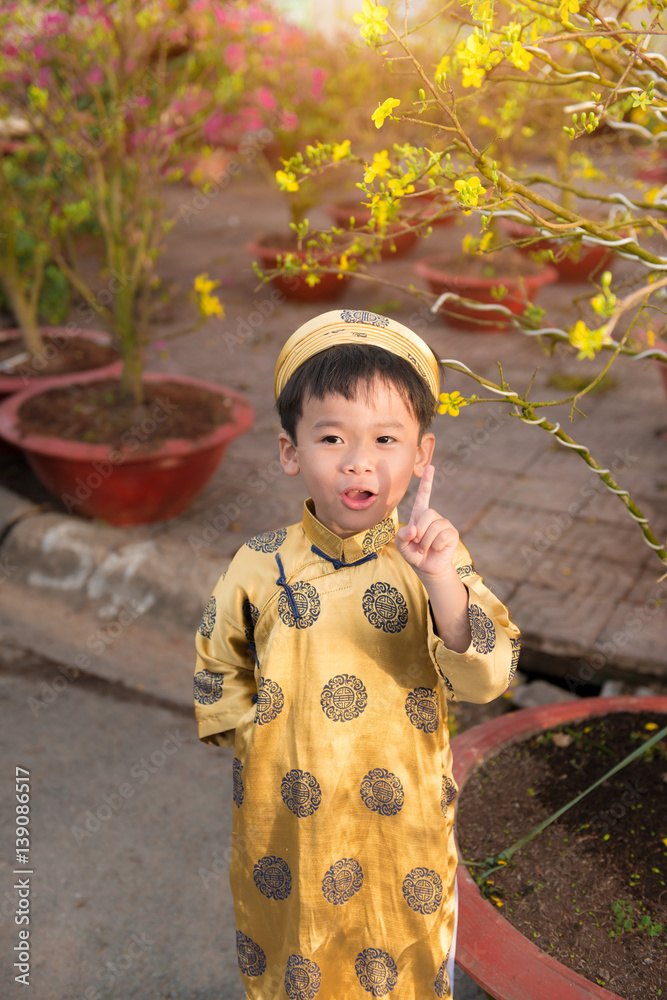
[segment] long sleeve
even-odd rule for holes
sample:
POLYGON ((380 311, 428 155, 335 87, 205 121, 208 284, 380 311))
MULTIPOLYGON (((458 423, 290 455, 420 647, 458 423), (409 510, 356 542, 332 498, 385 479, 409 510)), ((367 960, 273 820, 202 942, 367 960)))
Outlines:
POLYGON ((258 695, 255 677, 254 627, 259 613, 241 582, 244 576, 243 567, 243 549, 231 562, 228 572, 220 578, 207 605, 197 632, 195 645, 197 654, 194 677, 194 700, 199 740, 220 746, 231 746, 234 742, 234 731, 239 721, 254 705, 253 699, 258 695))
POLYGON ((432 615, 428 614, 428 650, 450 700, 484 703, 493 700, 506 690, 515 671, 520 649, 520 632, 511 619, 507 609, 484 584, 482 578, 475 572, 468 550, 460 541, 454 559, 457 571, 469 594, 468 608, 472 638, 468 649, 460 653, 448 649, 434 630, 432 615))

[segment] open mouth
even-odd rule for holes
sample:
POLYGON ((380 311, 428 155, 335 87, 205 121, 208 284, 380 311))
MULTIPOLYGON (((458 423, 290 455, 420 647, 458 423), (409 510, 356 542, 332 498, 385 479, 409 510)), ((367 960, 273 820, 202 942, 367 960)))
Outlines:
POLYGON ((377 495, 372 492, 367 490, 353 489, 349 489, 341 494, 341 498, 344 504, 349 507, 355 509, 361 509, 371 505, 377 495))

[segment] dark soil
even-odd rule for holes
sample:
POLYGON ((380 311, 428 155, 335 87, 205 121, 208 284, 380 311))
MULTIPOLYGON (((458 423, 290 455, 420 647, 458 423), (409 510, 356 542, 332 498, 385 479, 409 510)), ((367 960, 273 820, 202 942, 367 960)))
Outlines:
POLYGON ((120 448, 131 439, 136 453, 149 453, 169 439, 197 439, 212 432, 217 426, 229 422, 233 405, 232 398, 212 394, 198 387, 170 382, 167 377, 164 382, 144 384, 144 402, 139 406, 123 397, 117 379, 100 380, 90 384, 52 388, 26 401, 19 410, 20 428, 22 434, 30 433, 89 443, 103 443, 120 448))
MULTIPOLYGON (((595 790, 514 855, 509 865, 493 872, 484 883, 484 891, 512 925, 545 952, 583 976, 627 1000, 650 1000, 667 995, 667 741, 663 740, 595 790)), ((503 851, 584 790, 667 723, 667 715, 615 713, 603 718, 565 726, 508 746, 474 773, 464 787, 458 809, 458 839, 464 859, 482 861, 503 851)), ((485 868, 469 866, 472 874, 478 876, 485 868)))
MULTIPOLYGON (((23 384, 34 378, 86 371, 116 361, 120 355, 114 348, 79 338, 63 335, 62 338, 45 336, 45 355, 17 363, 14 370, 0 371, 0 375, 12 377, 23 384)), ((0 361, 4 361, 26 352, 22 340, 18 338, 0 343, 0 361)))

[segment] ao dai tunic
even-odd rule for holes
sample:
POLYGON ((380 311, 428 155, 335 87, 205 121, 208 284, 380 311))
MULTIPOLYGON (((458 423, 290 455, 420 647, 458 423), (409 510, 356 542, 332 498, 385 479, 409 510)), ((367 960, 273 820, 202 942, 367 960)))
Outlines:
POLYGON ((451 652, 435 633, 425 588, 393 544, 398 522, 396 512, 367 531, 343 540, 317 521, 311 500, 304 505, 303 523, 253 537, 239 551, 211 597, 198 632, 194 692, 199 737, 205 742, 234 747, 233 837, 230 881, 234 900, 238 959, 248 1000, 356 1000, 390 995, 393 1000, 424 1000, 451 996, 446 969, 454 925, 453 887, 457 861, 452 831, 455 793, 448 736, 446 699, 487 702, 505 691, 518 659, 519 634, 504 606, 485 588, 461 542, 454 560, 468 591, 472 641, 465 653, 451 652))

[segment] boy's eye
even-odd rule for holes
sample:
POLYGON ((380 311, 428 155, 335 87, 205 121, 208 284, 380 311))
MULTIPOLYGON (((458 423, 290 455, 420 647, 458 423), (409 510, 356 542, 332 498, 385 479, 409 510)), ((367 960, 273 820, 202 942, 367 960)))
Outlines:
POLYGON ((387 443, 391 442, 395 440, 394 438, 388 435, 384 435, 377 438, 378 442, 383 443, 387 443))
POLYGON ((341 438, 335 435, 326 435, 322 440, 327 443, 331 443, 335 444, 342 440, 341 438))

